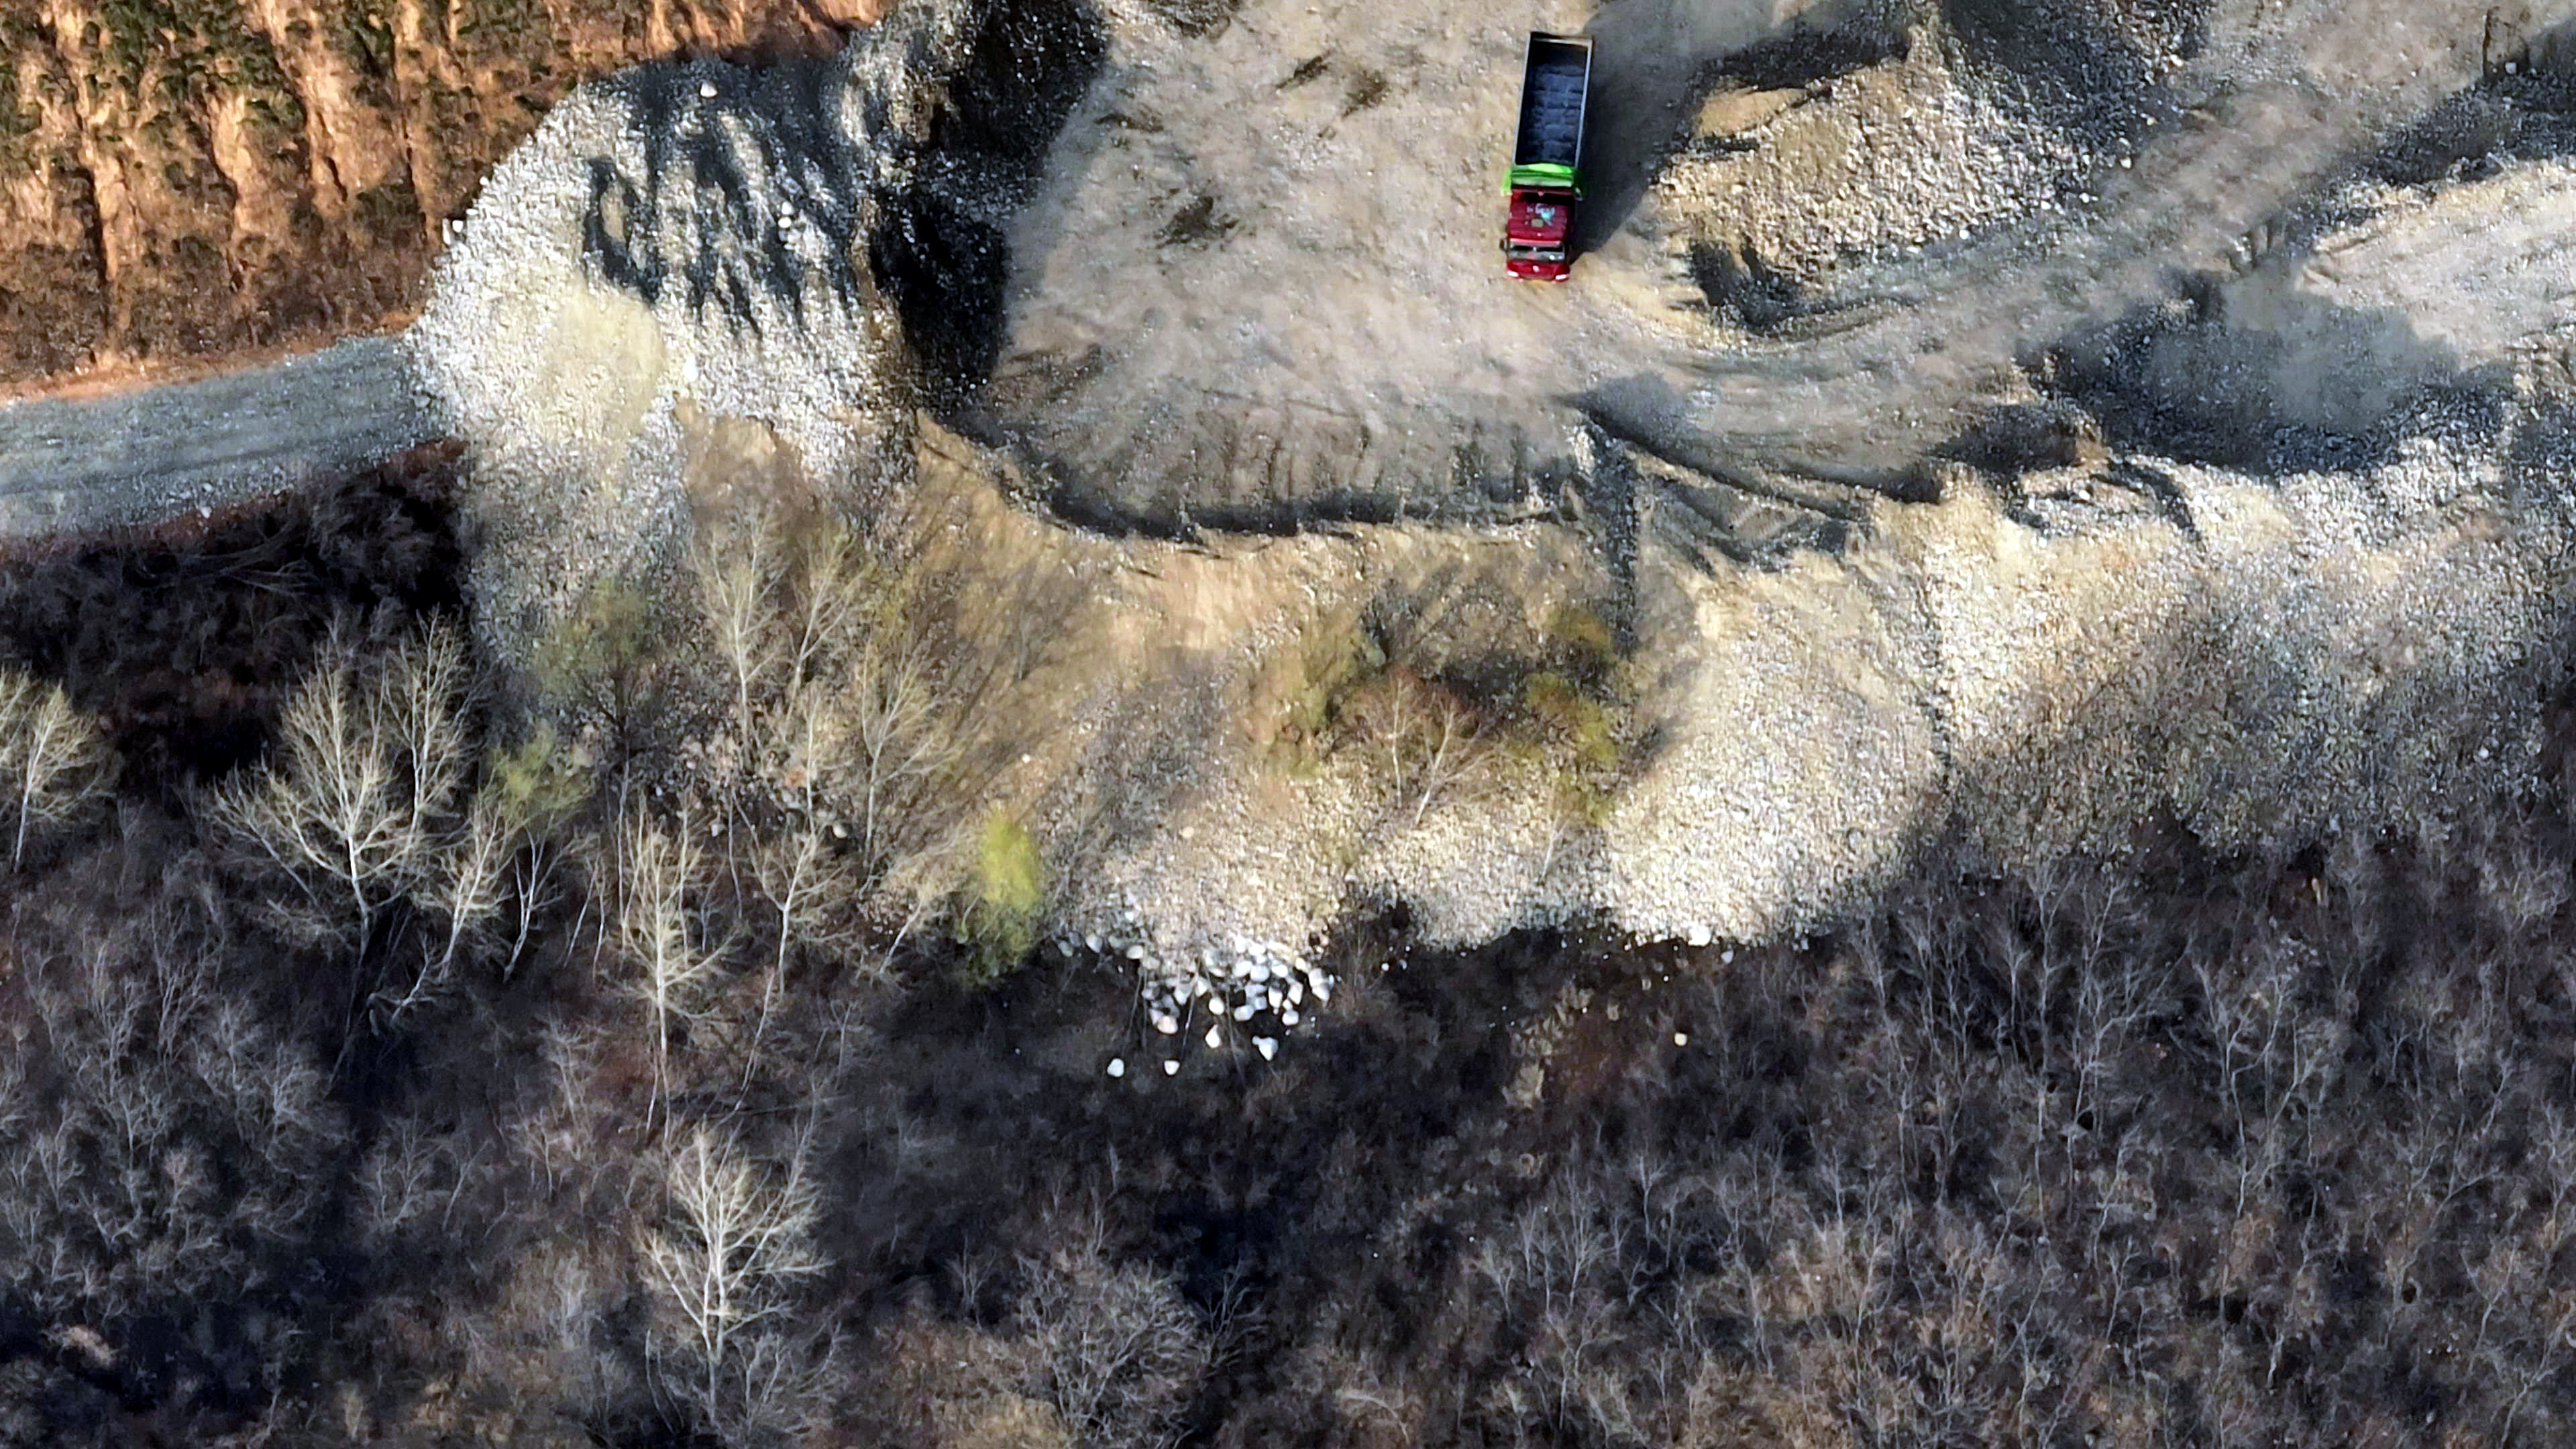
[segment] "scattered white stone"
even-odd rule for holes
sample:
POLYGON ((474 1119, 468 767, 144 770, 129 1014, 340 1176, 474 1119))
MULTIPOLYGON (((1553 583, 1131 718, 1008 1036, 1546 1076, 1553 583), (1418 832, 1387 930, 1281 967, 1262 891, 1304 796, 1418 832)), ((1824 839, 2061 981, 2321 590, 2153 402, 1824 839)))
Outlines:
POLYGON ((1176 1075, 1180 1068, 1180 1063, 1174 1059, 1165 1059, 1162 1064, 1164 1073, 1167 1077, 1176 1075))
POLYGON ((1221 1026, 1211 1025, 1204 1038, 1205 1044, 1211 1050, 1219 1048, 1222 1042, 1221 1026))
POLYGON ((1232 1013, 1232 1018, 1238 1022, 1248 1022, 1254 1014, 1255 1009, 1251 1002, 1247 1001, 1235 1007, 1232 1013))
POLYGON ((1107 1074, 1113 1078, 1124 1078, 1126 1067, 1123 1058, 1112 1058, 1107 1065, 1107 1074))
POLYGON ((718 89, 712 81, 702 81, 699 88, 700 98, 706 100, 714 100, 718 94, 718 89))
POLYGON ((1147 958, 1148 952, 1146 946, 1141 943, 1128 945, 1124 953, 1127 960, 1140 962, 1147 958))
POLYGON ((1264 1060, 1271 1060, 1275 1055, 1278 1044, 1275 1039, 1266 1037, 1256 1037, 1254 1041, 1254 1045, 1264 1060))
POLYGON ((1283 1026, 1292 1028, 1298 1025, 1301 1019, 1298 1011, 1293 1007, 1288 1007, 1280 1010, 1280 1019, 1283 1026))
POLYGON ((1158 1015, 1154 1017, 1153 1024, 1159 1033, 1165 1035, 1176 1035, 1179 1029, 1179 1023, 1175 1017, 1168 1015, 1158 1015))
POLYGON ((1676 1047, 1686 1047, 1689 1042, 1688 1034, 1684 1032, 1674 1032, 1673 1037, 1673 1042, 1676 1047))
POLYGON ((1695 948, 1705 947, 1711 944, 1713 937, 1712 933, 1706 926, 1693 926, 1688 933, 1688 944, 1695 948))

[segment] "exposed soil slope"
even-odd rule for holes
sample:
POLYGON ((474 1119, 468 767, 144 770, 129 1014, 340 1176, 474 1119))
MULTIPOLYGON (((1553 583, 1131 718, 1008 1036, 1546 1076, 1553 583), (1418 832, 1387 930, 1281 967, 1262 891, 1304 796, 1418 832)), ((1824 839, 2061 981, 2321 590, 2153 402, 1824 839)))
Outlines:
POLYGON ((0 0, 0 387, 84 368, 150 363, 375 330, 416 307, 426 265, 484 176, 574 83, 651 57, 690 52, 765 55, 837 46, 844 27, 876 19, 881 0, 660 0, 630 6, 535 0, 0 0))

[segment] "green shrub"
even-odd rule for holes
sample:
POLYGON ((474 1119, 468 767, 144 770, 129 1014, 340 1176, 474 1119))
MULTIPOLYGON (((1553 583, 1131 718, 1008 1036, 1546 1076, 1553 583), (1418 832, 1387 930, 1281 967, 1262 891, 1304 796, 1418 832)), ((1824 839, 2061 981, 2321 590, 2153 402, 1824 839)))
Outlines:
POLYGON ((1616 642, 1608 624, 1593 610, 1580 604, 1560 603, 1550 613, 1545 630, 1547 638, 1563 651, 1573 672, 1587 679, 1605 676, 1615 668, 1619 658, 1616 642))
POLYGON ((589 796, 592 784, 575 752, 563 748, 551 723, 540 721, 520 745, 492 750, 487 759, 487 788, 497 791, 512 818, 526 821, 530 834, 539 836, 550 834, 579 810, 589 796))
POLYGON ((1297 672, 1286 692, 1275 747, 1276 762, 1290 770, 1311 770, 1327 752, 1331 736, 1355 697, 1386 669, 1386 654, 1355 614, 1342 611, 1317 620, 1298 643, 1295 664, 1297 672))
POLYGON ((1575 767, 1597 771, 1615 770, 1621 760, 1615 722, 1608 708, 1579 691, 1564 675, 1542 671, 1528 677, 1524 687, 1524 703, 1536 723, 1567 750, 1575 767))
POLYGON ((673 701, 674 671, 665 650, 666 631, 647 592, 632 583, 604 575, 586 590, 579 603, 552 624, 531 650, 530 672, 539 707, 567 722, 579 743, 598 742, 605 765, 621 771, 654 741, 656 726, 673 701))
POLYGON ((1622 759, 1617 720, 1609 706, 1587 695, 1561 673, 1543 671, 1530 675, 1524 683, 1523 704, 1546 745, 1545 754, 1555 764, 1558 802, 1568 816, 1588 824, 1599 824, 1606 817, 1611 799, 1610 786, 1622 759))
POLYGON ((988 817, 979 835, 974 863, 956 923, 956 940, 965 949, 957 967, 960 983, 972 991, 990 988, 1024 960, 1036 945, 1039 916, 1045 897, 1044 868, 1029 830, 998 807, 988 817))

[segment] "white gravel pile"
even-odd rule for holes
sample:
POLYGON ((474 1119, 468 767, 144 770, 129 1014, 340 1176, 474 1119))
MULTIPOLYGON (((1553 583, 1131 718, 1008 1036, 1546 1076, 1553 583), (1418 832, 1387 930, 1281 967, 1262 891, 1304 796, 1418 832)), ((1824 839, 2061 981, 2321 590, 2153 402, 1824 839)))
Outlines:
MULTIPOLYGON (((2064 133, 1966 83, 1935 39, 1920 34, 1907 57, 1811 86, 1793 100, 1767 92, 1740 95, 1763 120, 1722 139, 1745 148, 1685 147, 1664 164, 1653 183, 1652 197, 1677 241, 1720 247, 1805 287, 1821 282, 1839 265, 1900 255, 1954 241, 2057 205, 2092 162, 2064 133)), ((1721 92, 1705 114, 1713 120, 1726 116, 1731 98, 1721 92)))
POLYGON ((506 546, 485 550, 487 619, 550 615, 569 593, 602 571, 633 572, 684 535, 686 436, 701 417, 760 419, 825 482, 868 484, 872 449, 907 404, 891 323, 869 296, 862 246, 883 200, 913 180, 932 103, 930 79, 964 7, 912 4, 831 61, 759 72, 712 62, 643 68, 576 91, 489 178, 432 282, 430 301, 408 337, 420 373, 475 452, 483 523, 506 546))

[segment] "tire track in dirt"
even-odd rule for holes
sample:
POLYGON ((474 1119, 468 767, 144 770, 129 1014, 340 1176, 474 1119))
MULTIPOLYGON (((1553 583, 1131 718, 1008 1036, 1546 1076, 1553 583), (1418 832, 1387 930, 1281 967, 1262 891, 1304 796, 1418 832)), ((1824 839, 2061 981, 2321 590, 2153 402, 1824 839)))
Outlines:
POLYGON ((2284 207, 2335 177, 2393 129, 2481 78, 2485 4, 2363 0, 2342 7, 2319 4, 2242 39, 2239 53, 2223 57, 2234 77, 2189 119, 2143 144, 2130 169, 2111 174, 2096 210, 2033 234, 1995 236, 1915 272, 1860 305, 1866 320, 1816 337, 1763 346, 1723 359, 1676 358, 1599 388, 1587 401, 1630 435, 1742 456, 1780 468, 1886 482, 1958 431, 2029 350, 2168 291, 2175 276, 2226 268, 2241 238, 2284 207))

